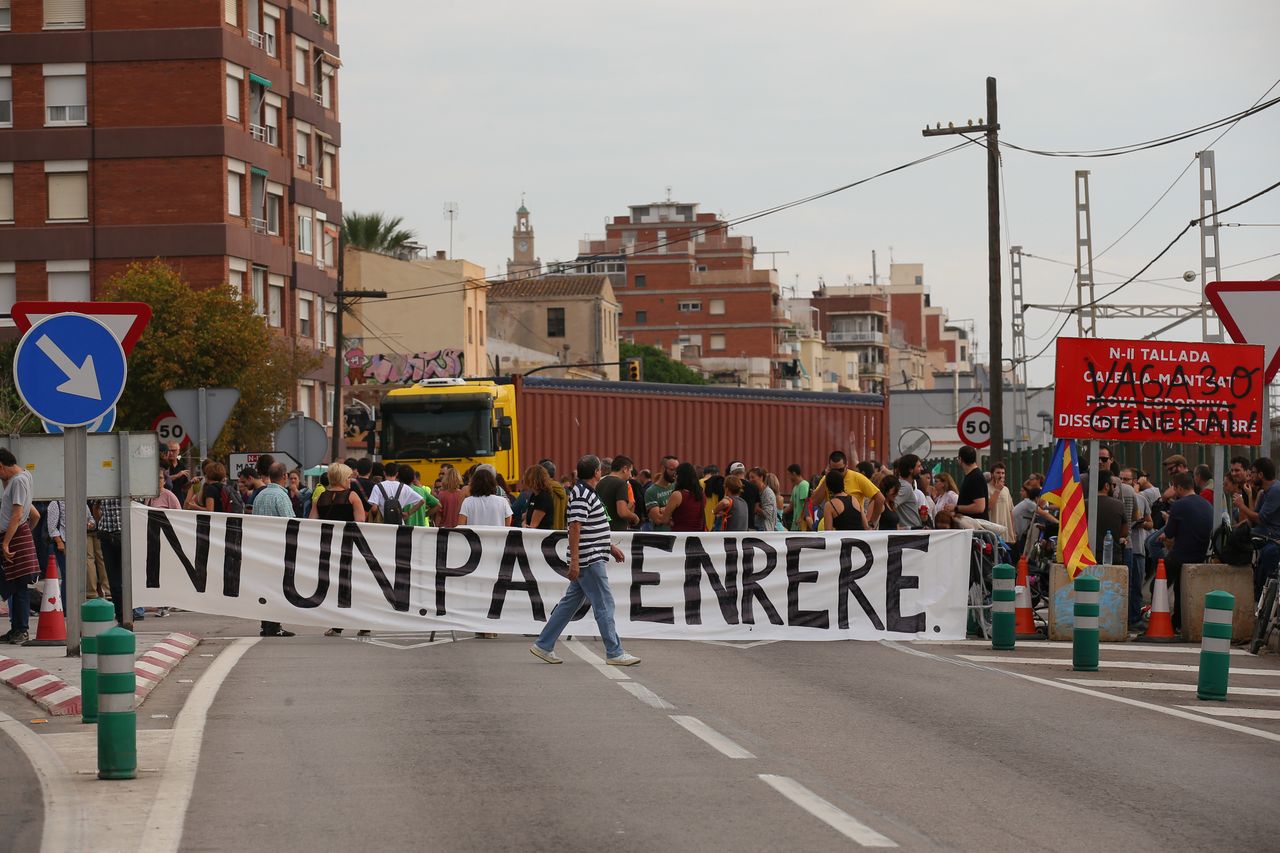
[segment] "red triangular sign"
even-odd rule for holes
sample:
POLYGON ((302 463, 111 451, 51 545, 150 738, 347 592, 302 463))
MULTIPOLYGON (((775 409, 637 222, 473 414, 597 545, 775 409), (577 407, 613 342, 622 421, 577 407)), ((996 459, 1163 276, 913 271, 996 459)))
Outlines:
POLYGON ((1280 369, 1280 281, 1262 281, 1234 282, 1216 281, 1208 284, 1205 289, 1206 297, 1220 318, 1224 328, 1235 342, 1262 345, 1264 349, 1265 378, 1269 383, 1280 369))
POLYGON ((13 303, 10 314, 18 329, 25 334, 33 325, 46 317, 63 313, 77 313, 92 317, 103 323, 120 342, 125 355, 129 355, 142 334, 152 315, 151 306, 142 302, 73 302, 24 301, 13 303))

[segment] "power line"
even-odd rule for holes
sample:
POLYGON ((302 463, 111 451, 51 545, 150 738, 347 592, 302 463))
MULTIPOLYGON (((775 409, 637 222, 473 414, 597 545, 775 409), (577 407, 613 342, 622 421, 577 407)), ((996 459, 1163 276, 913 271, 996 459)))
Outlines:
MULTIPOLYGON (((728 229, 837 194, 889 175, 945 156, 965 147, 966 143, 962 142, 949 148, 909 161, 837 187, 702 228, 692 230, 689 236, 658 241, 623 249, 623 254, 636 254, 655 250, 678 243, 683 243, 707 233, 728 229)), ((615 254, 590 256, 570 264, 561 264, 556 273, 542 272, 531 275, 501 276, 490 280, 470 278, 412 288, 386 300, 393 301, 460 292, 470 286, 490 287, 512 281, 534 279, 554 274, 561 274, 566 270, 580 270, 600 261, 613 260, 615 254)))
POLYGON ((1074 158, 1099 158, 1121 156, 1165 146, 1235 123, 1249 116, 1259 113, 1280 103, 1280 96, 1254 105, 1244 110, 1203 125, 1176 133, 1143 142, 1107 148, 1072 151, 1055 151, 1029 148, 1002 140, 999 144, 1004 147, 1039 156, 1074 158))

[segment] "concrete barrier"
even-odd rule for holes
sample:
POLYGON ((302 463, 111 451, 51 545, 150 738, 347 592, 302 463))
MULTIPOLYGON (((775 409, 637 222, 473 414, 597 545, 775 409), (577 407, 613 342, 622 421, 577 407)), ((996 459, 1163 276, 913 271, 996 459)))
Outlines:
POLYGON ((1206 595, 1214 589, 1231 593, 1235 599, 1232 624, 1232 642, 1243 642, 1252 638, 1255 623, 1252 567, 1220 564, 1188 564, 1183 567, 1180 582, 1182 637, 1186 642, 1200 642, 1203 635, 1204 604, 1206 595))
MULTIPOLYGON (((1105 642, 1123 642, 1128 640, 1128 567, 1121 565, 1089 567, 1083 572, 1099 578, 1101 585, 1099 600, 1099 640, 1105 642)), ((1073 634, 1075 597, 1072 581, 1068 579, 1065 566, 1054 563, 1050 572, 1049 622, 1049 640, 1073 640, 1073 634)))

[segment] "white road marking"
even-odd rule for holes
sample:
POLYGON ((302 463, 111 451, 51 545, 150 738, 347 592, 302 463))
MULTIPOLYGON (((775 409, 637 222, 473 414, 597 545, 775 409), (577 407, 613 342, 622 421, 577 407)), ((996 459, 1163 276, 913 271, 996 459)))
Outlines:
POLYGON ((714 645, 739 649, 748 649, 760 646, 781 642, 781 640, 773 639, 753 641, 726 641, 702 640, 696 641, 705 644, 714 645))
POLYGON ((594 667, 604 676, 614 681, 629 681, 630 677, 618 667, 608 665, 604 660, 595 654, 578 640, 568 640, 564 642, 564 646, 581 659, 594 667))
POLYGON ((735 759, 754 759, 756 756, 695 717, 679 715, 669 715, 671 719, 691 733, 727 757, 735 759))
MULTIPOLYGON (((1084 679, 1065 678, 1060 680, 1075 684, 1098 687, 1106 687, 1122 689, 1132 689, 1179 692, 1196 692, 1197 684, 1187 683, 1150 682, 1132 681, 1084 679)), ((1236 687, 1229 686, 1227 695, 1250 696, 1280 697, 1280 689, 1236 687)))
MULTIPOLYGON (((1196 655, 1200 653, 1200 645, 1156 644, 1134 643, 1099 643, 1099 649, 1140 653, 1183 654, 1196 655)), ((925 646, 963 646, 991 648, 991 640, 911 640, 906 642, 912 645, 925 646)), ((1069 650, 1073 647, 1070 641, 1034 641, 1019 641, 1024 644, 1019 648, 1057 650, 1069 650)), ((1232 649, 1231 656, 1257 658, 1242 649, 1232 649)))
POLYGON ((1177 707, 1190 711, 1194 711, 1216 717, 1229 717, 1257 719, 1280 720, 1280 710, 1266 709, 1234 708, 1206 704, 1204 705, 1185 705, 1177 707))
POLYGON ((766 774, 758 774, 760 779, 804 810, 863 847, 894 848, 898 846, 895 842, 854 818, 799 783, 788 777, 766 774))
MULTIPOLYGON (((902 652, 931 659, 940 662, 971 667, 1024 680, 1033 683, 1090 696, 1212 726, 1250 735, 1275 742, 1280 743, 1280 734, 1223 721, 1173 708, 1166 707, 1130 698, 1088 689, 1062 680, 1050 680, 1012 671, 933 654, 915 649, 890 641, 881 641, 881 644, 902 652)), ((1081 683, 1100 684, 1086 680, 1080 679, 1081 683)))
MULTIPOLYGON (((1100 669, 1131 669, 1161 671, 1198 672, 1200 666, 1191 664, 1151 663, 1142 661, 1124 661, 1104 660, 1099 663, 1100 669)), ((1072 660, 1060 658, 1049 658, 1013 657, 990 655, 962 655, 955 656, 965 660, 988 663, 1071 666, 1072 660)), ((1238 667, 1231 667, 1230 675, 1254 675, 1280 677, 1280 669, 1265 669, 1238 667)))
POLYGON ((249 637, 235 640, 213 661, 192 689, 186 703, 174 723, 170 748, 164 771, 164 783, 159 790, 149 812, 141 841, 136 849, 140 853, 172 853, 179 849, 189 802, 193 791, 208 712, 221 685, 234 666, 249 649, 262 638, 249 637))
POLYGON ((7 734, 28 758, 39 782, 43 804, 43 829, 40 849, 41 853, 55 853, 84 849, 84 822, 81 803, 64 764, 44 739, 12 717, 0 712, 0 732, 7 734))
POLYGON ((633 681, 620 682, 619 686, 643 702, 655 708, 663 710, 674 710, 675 706, 663 699, 648 688, 633 681))

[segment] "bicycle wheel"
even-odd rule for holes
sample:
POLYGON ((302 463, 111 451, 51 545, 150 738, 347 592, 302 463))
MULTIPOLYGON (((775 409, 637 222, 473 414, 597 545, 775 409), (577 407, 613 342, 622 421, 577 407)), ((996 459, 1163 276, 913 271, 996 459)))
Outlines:
POLYGON ((1250 646, 1250 653, 1257 654, 1266 641, 1269 634, 1274 617, 1274 613, 1278 584, 1276 578, 1268 579, 1264 587, 1261 602, 1256 621, 1254 633, 1250 646))

